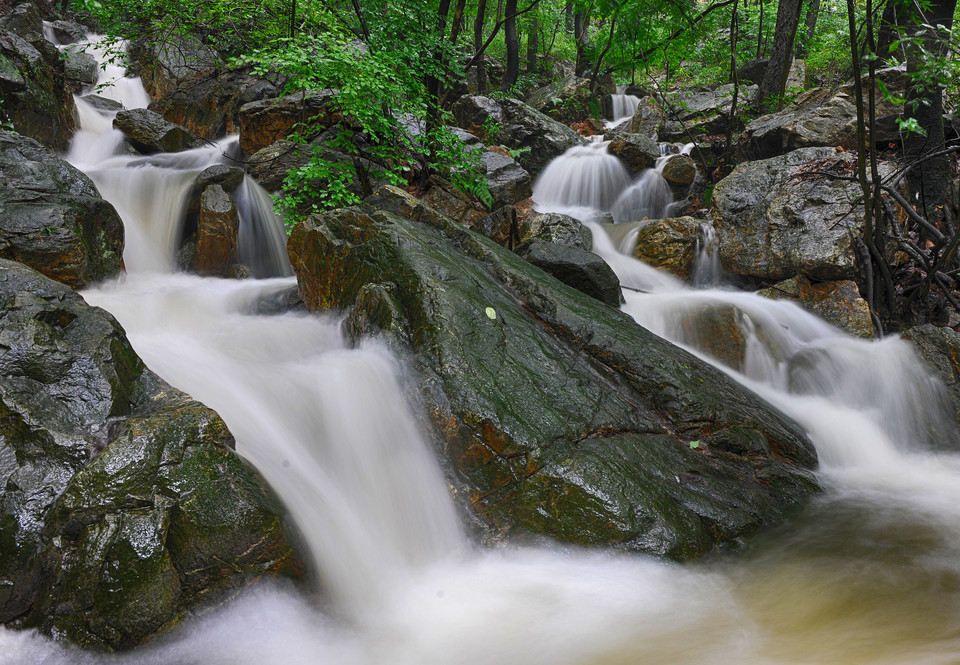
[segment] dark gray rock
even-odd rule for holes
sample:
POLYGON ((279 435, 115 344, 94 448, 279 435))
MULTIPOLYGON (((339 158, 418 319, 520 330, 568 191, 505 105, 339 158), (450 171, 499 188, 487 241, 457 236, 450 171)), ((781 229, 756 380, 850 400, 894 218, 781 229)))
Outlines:
POLYGON ((202 190, 211 185, 219 185, 228 192, 231 192, 241 185, 245 176, 242 169, 221 164, 217 164, 209 167, 203 170, 197 177, 195 184, 197 188, 202 190))
POLYGON ((136 149, 143 154, 151 154, 161 152, 179 152, 204 146, 205 142, 181 126, 166 120, 156 112, 141 108, 117 112, 112 125, 122 132, 136 149))
POLYGON ((87 32, 84 27, 76 23, 66 20, 56 20, 51 23, 51 28, 57 41, 61 45, 73 44, 87 39, 87 32))
POLYGON ((560 281, 614 308, 619 308, 622 301, 619 279, 610 267, 602 258, 590 251, 574 247, 556 244, 533 238, 517 247, 516 252, 529 262, 555 277, 560 281))
POLYGON ((511 157, 485 149, 481 154, 481 159, 484 169, 484 177, 493 200, 491 208, 495 209, 502 206, 515 204, 532 197, 532 186, 530 174, 511 157))
POLYGON ((659 145, 654 139, 642 134, 632 133, 618 133, 610 142, 607 149, 609 153, 618 157, 630 171, 634 175, 638 174, 645 169, 652 168, 660 156, 659 145))
POLYGON ((69 86, 74 92, 78 92, 97 83, 99 70, 97 61, 91 54, 80 51, 68 51, 65 63, 65 77, 69 86))
POLYGON ((535 238, 550 243, 586 250, 592 250, 593 244, 592 233, 579 220, 559 213, 540 213, 526 216, 519 224, 519 238, 521 242, 535 238))
POLYGON ((216 50, 202 43, 194 36, 172 32, 162 41, 146 41, 135 43, 131 49, 131 54, 145 87, 153 99, 161 98, 173 92, 181 82, 219 66, 222 60, 216 50))
POLYGON ((22 262, 50 277, 76 288, 81 288, 117 275, 120 270, 124 239, 122 223, 113 206, 101 198, 93 182, 84 174, 33 139, 0 131, 0 256, 22 262))

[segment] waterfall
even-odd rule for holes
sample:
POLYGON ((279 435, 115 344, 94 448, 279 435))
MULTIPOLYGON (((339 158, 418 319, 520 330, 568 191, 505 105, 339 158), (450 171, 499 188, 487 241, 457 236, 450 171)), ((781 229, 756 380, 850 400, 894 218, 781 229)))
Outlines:
POLYGON ((617 86, 616 93, 611 95, 613 118, 605 124, 610 127, 614 127, 628 118, 633 116, 640 103, 640 98, 633 95, 625 94, 626 86, 622 84, 617 86))
POLYGON ((549 164, 535 182, 533 198, 540 204, 542 210, 561 211, 580 207, 608 211, 630 182, 629 173, 617 157, 607 152, 608 142, 597 142, 582 146, 575 146, 549 164))
POLYGON ((691 281, 694 286, 700 288, 715 286, 719 284, 721 276, 720 260, 715 228, 712 223, 703 222, 699 224, 694 250, 694 262, 691 272, 691 281))
MULTIPOLYGON (((919 422, 937 417, 942 388, 922 367, 907 342, 893 338, 874 343, 852 338, 791 303, 720 289, 694 289, 622 253, 599 225, 592 225, 595 251, 607 260, 627 287, 624 309, 642 325, 700 354, 707 353, 683 321, 725 307, 745 340, 741 367, 717 366, 800 422, 818 447, 826 493, 790 524, 754 539, 739 555, 681 566, 638 557, 535 546, 472 552, 464 543, 439 472, 427 451, 401 393, 405 386, 395 360, 375 346, 346 349, 334 317, 254 316, 256 302, 294 284, 291 278, 233 281, 138 269, 137 262, 161 261, 145 250, 129 255, 127 278, 83 294, 118 315, 146 364, 220 411, 236 435, 239 450, 264 472, 292 510, 334 603, 333 609, 286 584, 262 584, 217 611, 190 618, 174 633, 121 657, 85 654, 27 631, 0 630, 0 661, 7 665, 447 665, 588 665, 606 663, 749 665, 951 665, 960 646, 960 455, 925 451, 919 422)), ((193 153, 130 161, 114 155, 92 170, 122 212, 127 229, 148 226, 161 246, 171 234, 152 227, 176 223, 159 215, 147 223, 136 200, 149 177, 173 171, 166 194, 149 195, 170 209, 179 206, 180 177, 206 158, 193 153), (127 170, 145 180, 110 190, 109 184, 127 170)), ((538 182, 537 205, 566 207, 591 220, 611 198, 589 194, 568 201, 538 182)), ((608 187, 583 168, 584 191, 608 187)))

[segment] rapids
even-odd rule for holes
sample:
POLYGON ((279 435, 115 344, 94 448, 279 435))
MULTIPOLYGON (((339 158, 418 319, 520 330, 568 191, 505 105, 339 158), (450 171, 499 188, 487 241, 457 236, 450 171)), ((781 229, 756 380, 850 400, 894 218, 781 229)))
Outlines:
MULTIPOLYGON (((255 303, 293 285, 291 278, 234 281, 173 274, 170 238, 176 236, 176 214, 153 215, 150 208, 178 209, 187 175, 223 158, 218 148, 141 167, 85 149, 79 135, 70 158, 92 175, 123 216, 129 239, 126 278, 83 293, 86 299, 115 313, 148 366, 221 413, 238 438, 238 449, 256 464, 287 501, 325 586, 323 595, 272 582, 247 592, 226 606, 185 622, 179 630, 131 653, 107 657, 83 653, 30 632, 0 631, 0 663, 7 665, 576 665, 802 665, 946 665, 960 661, 960 457, 928 450, 916 431, 943 389, 921 369, 908 344, 895 338, 873 343, 853 339, 791 304, 715 288, 696 291, 619 252, 600 226, 592 225, 597 251, 609 261, 627 287, 624 309, 642 324, 679 343, 677 319, 684 312, 717 305, 735 305, 752 342, 744 373, 726 370, 804 425, 818 448, 825 493, 792 523, 746 542, 742 551, 683 566, 640 557, 545 547, 515 547, 492 551, 470 546, 459 525, 445 485, 403 396, 406 378, 397 361, 375 345, 347 349, 335 317, 257 316, 255 303), (792 380, 799 359, 805 359, 805 380, 792 380), (143 179, 119 182, 131 170, 143 179)), ((592 194, 565 204, 586 220, 597 213, 592 194)), ((280 227, 276 219, 253 215, 254 224, 268 236, 280 227)), ((264 260, 278 273, 275 257, 264 260)))

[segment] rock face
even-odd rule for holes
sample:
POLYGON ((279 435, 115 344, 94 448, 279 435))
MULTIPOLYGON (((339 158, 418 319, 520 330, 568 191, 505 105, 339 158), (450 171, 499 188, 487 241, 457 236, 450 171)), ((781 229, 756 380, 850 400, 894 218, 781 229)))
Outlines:
POLYGON ((64 64, 55 48, 40 37, 41 42, 48 44, 53 53, 41 52, 18 34, 6 30, 0 25, 0 105, 0 119, 4 117, 12 122, 17 132, 37 140, 57 150, 65 150, 76 128, 75 109, 72 96, 66 84, 64 64))
POLYGON ((64 64, 64 71, 66 82, 73 93, 79 93, 85 89, 96 84, 98 77, 98 63, 92 55, 78 50, 67 49, 68 56, 64 64))
POLYGON ((524 241, 534 238, 555 244, 587 250, 592 250, 593 245, 592 234, 579 220, 559 213, 541 213, 528 216, 519 222, 519 240, 524 241))
POLYGON ((80 288, 117 275, 120 270, 124 239, 122 222, 111 204, 102 199, 92 181, 85 175, 36 141, 0 130, 0 256, 22 262, 50 277, 76 288, 80 288))
POLYGON ((599 113, 599 98, 592 90, 590 80, 572 76, 541 88, 532 93, 526 101, 529 106, 560 122, 577 122, 599 113))
MULTIPOLYGON (((738 149, 744 159, 762 159, 783 154, 802 147, 826 146, 856 149, 856 128, 857 118, 853 86, 849 84, 834 90, 819 88, 805 92, 791 105, 779 112, 763 116, 750 123, 738 140, 738 149)), ((903 106, 891 103, 877 90, 877 141, 900 141, 897 121, 903 106)), ((895 68, 878 71, 878 78, 895 94, 902 95, 908 84, 904 70, 895 68)))
POLYGON ((0 621, 35 627, 85 646, 110 649, 131 647, 170 627, 187 612, 270 573, 299 567, 282 529, 283 510, 260 476, 233 452, 230 432, 215 413, 165 384, 143 367, 116 321, 100 309, 87 306, 75 292, 21 265, 0 259, 0 411, 0 621))
POLYGON ((515 99, 494 100, 488 97, 469 95, 458 100, 452 107, 458 126, 480 136, 487 145, 499 144, 513 150, 528 149, 516 158, 521 166, 533 176, 538 175, 549 162, 573 146, 586 144, 586 140, 569 128, 515 99), (486 135, 492 126, 495 130, 492 135, 486 135))
POLYGON ((354 308, 346 326, 353 332, 378 332, 411 352, 434 434, 453 471, 451 480, 473 514, 497 534, 545 534, 573 544, 603 544, 687 559, 779 520, 817 489, 809 469, 816 464, 814 449, 797 428, 718 371, 646 331, 626 315, 570 288, 503 248, 424 207, 409 208, 417 220, 364 206, 311 217, 294 229, 288 244, 304 301, 310 310, 354 308))
MULTIPOLYGON (((828 281, 852 279, 856 276, 855 259, 851 244, 851 235, 858 235, 862 220, 851 210, 852 203, 859 195, 859 186, 855 183, 822 177, 800 178, 800 172, 817 170, 849 175, 856 159, 848 153, 837 153, 833 148, 804 148, 779 157, 738 165, 732 173, 717 184, 713 193, 711 212, 717 232, 721 262, 724 269, 735 274, 770 280, 779 281, 803 274, 813 281, 828 281)), ((885 166, 881 164, 881 176, 885 173, 885 166)))
POLYGON ((222 62, 219 54, 212 48, 199 42, 198 38, 188 35, 171 35, 164 41, 157 43, 136 43, 131 49, 131 54, 138 67, 144 86, 153 99, 161 98, 173 92, 180 82, 215 68, 222 62))
POLYGON ((143 154, 151 154, 159 152, 179 152, 206 145, 203 141, 181 126, 168 121, 157 113, 146 109, 134 109, 117 112, 112 125, 122 132, 136 149, 143 154))
POLYGON ((777 284, 770 288, 761 290, 759 294, 772 299, 788 299, 796 302, 806 309, 816 314, 828 322, 854 335, 870 339, 874 338, 874 331, 868 304, 863 299, 855 282, 848 280, 844 281, 812 283, 805 276, 801 275, 777 284))
POLYGON ((238 132, 240 108, 245 104, 257 100, 276 97, 281 92, 278 85, 253 75, 249 68, 227 70, 207 69, 182 79, 169 92, 150 104, 150 109, 161 114, 166 120, 185 127, 199 137, 210 140, 238 132))
POLYGON ((480 156, 484 171, 484 178, 488 186, 493 202, 490 208, 495 209, 508 205, 512 205, 532 197, 532 185, 530 174, 516 161, 509 156, 485 149, 480 156))
POLYGON ((334 103, 336 92, 331 89, 306 95, 300 94, 279 98, 265 99, 247 103, 240 107, 238 116, 240 148, 247 154, 253 154, 277 141, 285 139, 295 131, 295 125, 310 122, 310 128, 305 130, 307 138, 344 119, 334 103))
POLYGON ((631 133, 638 134, 650 138, 657 138, 659 130, 665 118, 665 114, 659 103, 652 96, 648 96, 641 99, 635 112, 630 121, 629 130, 631 133))
MULTIPOLYGON (((726 131, 727 122, 734 95, 734 85, 728 84, 711 91, 699 92, 690 92, 684 91, 667 94, 664 105, 666 112, 666 119, 660 127, 659 137, 663 141, 690 141, 703 134, 713 134, 726 131)), ((742 86, 738 94, 738 106, 753 96, 758 86, 742 86)))

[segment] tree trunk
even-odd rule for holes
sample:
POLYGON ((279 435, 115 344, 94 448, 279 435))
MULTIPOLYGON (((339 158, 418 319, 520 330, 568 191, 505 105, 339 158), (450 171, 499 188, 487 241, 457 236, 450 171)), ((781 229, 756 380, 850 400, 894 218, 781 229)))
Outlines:
MULTIPOLYGON (((912 118, 926 131, 926 137, 918 132, 911 132, 904 139, 904 156, 908 164, 944 147, 943 110, 942 90, 937 83, 914 80, 907 92, 904 114, 908 119, 912 118)), ((948 157, 944 155, 936 158, 923 160, 919 166, 911 171, 908 177, 912 193, 919 196, 920 212, 932 221, 938 218, 935 210, 947 200, 950 173, 948 157)), ((932 28, 940 24, 948 31, 952 26, 952 20, 957 0, 934 0, 917 19, 917 25, 930 25, 923 32, 924 50, 936 57, 946 57, 946 48, 942 34, 932 28)), ((919 47, 915 46, 907 49, 907 69, 908 77, 922 68, 924 57, 919 47)))
POLYGON ((882 58, 886 58, 890 56, 890 46, 899 36, 899 28, 904 22, 904 15, 907 11, 906 7, 902 6, 900 0, 888 0, 885 6, 880 22, 877 47, 877 55, 882 58))
POLYGON ((534 14, 530 21, 530 25, 528 33, 527 44, 527 57, 526 70, 528 74, 535 74, 537 70, 537 56, 538 52, 539 28, 537 16, 534 14))
POLYGON ((516 18, 517 8, 517 0, 505 0, 505 15, 504 34, 507 59, 504 76, 500 86, 503 91, 508 91, 517 81, 519 74, 519 43, 516 18))
POLYGON ((768 112, 779 109, 782 105, 785 85, 793 59, 795 34, 798 27, 802 4, 802 0, 780 0, 773 42, 773 49, 767 69, 758 89, 754 104, 761 112, 768 112))
POLYGON ((576 12, 574 23, 575 26, 574 33, 576 45, 576 76, 583 76, 588 66, 586 52, 586 48, 588 44, 588 32, 589 18, 583 12, 576 12))
MULTIPOLYGON (((487 0, 478 0, 478 5, 476 17, 474 23, 474 52, 477 53, 483 48, 483 30, 487 0)), ((477 59, 476 63, 477 71, 477 93, 484 94, 487 88, 487 81, 484 58, 482 54, 477 59)))
POLYGON ((574 7, 572 2, 568 0, 565 4, 565 31, 568 33, 574 33, 575 29, 574 7))
POLYGON ((819 14, 821 0, 810 0, 806 15, 804 37, 798 44, 796 53, 796 57, 802 59, 808 55, 810 45, 813 39, 819 14))

